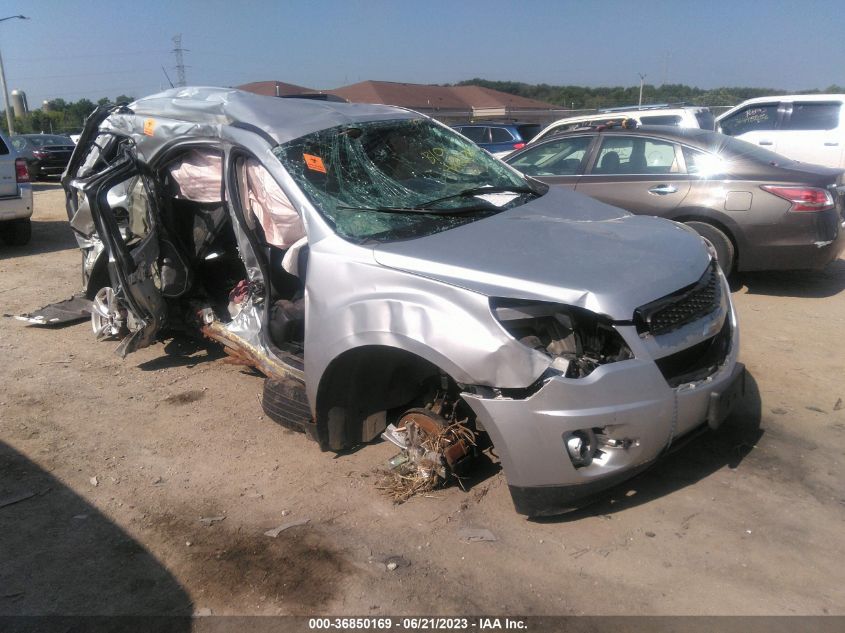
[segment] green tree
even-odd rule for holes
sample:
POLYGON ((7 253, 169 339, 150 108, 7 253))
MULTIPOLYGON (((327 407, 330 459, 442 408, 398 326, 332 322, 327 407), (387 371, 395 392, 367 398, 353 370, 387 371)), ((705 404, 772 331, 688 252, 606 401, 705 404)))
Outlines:
MULTIPOLYGON (((532 84, 510 81, 492 81, 479 78, 469 79, 454 85, 476 85, 560 106, 564 108, 583 109, 592 109, 636 105, 639 98, 639 85, 630 86, 590 87, 564 85, 532 84)), ((711 106, 731 106, 752 97, 781 95, 793 92, 781 89, 740 87, 722 87, 708 90, 682 84, 665 84, 658 86, 647 84, 643 87, 643 104, 656 103, 686 103, 711 106)), ((835 93, 845 92, 845 88, 833 85, 824 89, 824 92, 835 93)), ((818 93, 822 91, 815 88, 798 91, 800 93, 818 93)))

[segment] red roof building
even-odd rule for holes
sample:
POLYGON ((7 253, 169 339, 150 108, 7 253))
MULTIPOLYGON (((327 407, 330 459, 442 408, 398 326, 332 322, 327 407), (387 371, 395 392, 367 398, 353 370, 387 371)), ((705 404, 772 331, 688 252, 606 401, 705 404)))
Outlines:
POLYGON ((238 89, 262 95, 283 97, 298 94, 317 92, 313 89, 291 84, 275 81, 260 81, 245 84, 235 87, 238 89))
POLYGON ((442 120, 452 121, 474 119, 518 119, 530 121, 549 121, 563 116, 563 111, 555 105, 478 86, 443 86, 369 80, 334 89, 321 91, 274 81, 257 82, 237 86, 240 89, 267 95, 284 96, 319 93, 335 95, 351 102, 392 105, 415 110, 442 120))

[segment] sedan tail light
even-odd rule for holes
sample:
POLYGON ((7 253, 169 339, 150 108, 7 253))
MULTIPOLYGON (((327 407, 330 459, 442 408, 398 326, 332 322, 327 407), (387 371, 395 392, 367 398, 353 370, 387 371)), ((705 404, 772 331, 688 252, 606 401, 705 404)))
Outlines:
POLYGON ((518 150, 524 148, 526 144, 524 142, 514 143, 513 148, 514 150, 518 150))
POLYGON ((30 181, 29 173, 25 159, 21 158, 16 158, 15 162, 16 180, 17 183, 24 183, 30 181))
POLYGON ((791 212, 813 212, 822 211, 834 208, 834 201, 830 192, 825 189, 812 187, 768 185, 763 185, 761 188, 792 203, 791 212))

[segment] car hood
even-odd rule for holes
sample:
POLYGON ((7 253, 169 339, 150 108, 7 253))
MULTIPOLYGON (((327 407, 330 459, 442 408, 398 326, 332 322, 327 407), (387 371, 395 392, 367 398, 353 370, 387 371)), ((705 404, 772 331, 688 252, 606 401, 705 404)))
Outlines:
POLYGON ((636 216, 573 191, 552 187, 546 194, 526 204, 478 221, 422 238, 379 245, 374 248, 374 257, 380 264, 438 280, 490 296, 551 301, 582 307, 618 320, 630 320, 636 308, 696 282, 706 270, 710 257, 700 237, 683 225, 650 216, 636 216))

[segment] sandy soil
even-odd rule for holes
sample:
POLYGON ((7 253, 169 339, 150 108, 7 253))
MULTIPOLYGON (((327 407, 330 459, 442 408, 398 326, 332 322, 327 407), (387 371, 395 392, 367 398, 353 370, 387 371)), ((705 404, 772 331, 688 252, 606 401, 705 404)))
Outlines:
MULTIPOLYGON (((453 488, 396 507, 374 488, 374 471, 396 452, 382 442, 342 456, 321 452, 301 435, 286 431, 261 414, 261 378, 222 361, 217 353, 179 341, 156 345, 120 361, 111 342, 96 343, 87 322, 56 329, 35 328, 9 318, 0 319, 0 502, 22 492, 35 495, 0 509, 0 614, 193 614, 440 614, 845 614, 845 539, 845 457, 845 355, 840 342, 845 326, 845 259, 822 272, 756 275, 743 278, 734 294, 741 318, 743 359, 752 377, 744 406, 718 434, 704 437, 580 512, 553 520, 529 521, 514 512, 502 472, 484 472, 468 492, 453 488), (496 542, 463 543, 458 536, 462 527, 489 528, 496 542), (269 538, 264 531, 301 518, 310 522, 269 538)), ((18 314, 70 295, 80 289, 79 254, 66 223, 61 193, 56 186, 39 184, 32 244, 24 248, 0 248, 0 313, 18 314)))

